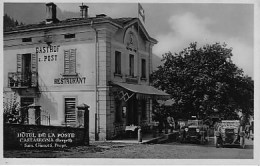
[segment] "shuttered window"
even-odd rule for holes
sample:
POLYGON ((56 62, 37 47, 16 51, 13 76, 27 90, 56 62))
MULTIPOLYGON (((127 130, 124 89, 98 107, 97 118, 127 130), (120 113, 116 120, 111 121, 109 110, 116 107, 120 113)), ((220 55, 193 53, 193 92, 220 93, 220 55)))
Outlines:
POLYGON ((65 98, 65 122, 66 124, 75 123, 76 121, 76 98, 65 98))
POLYGON ((17 79, 22 82, 27 84, 25 85, 28 86, 36 87, 38 82, 37 77, 37 70, 38 72, 37 65, 37 54, 33 53, 31 54, 17 54, 17 79))
POLYGON ((115 54, 115 74, 121 74, 121 52, 116 51, 115 54))
POLYGON ((76 49, 71 49, 69 50, 65 50, 64 53, 64 74, 67 75, 76 75, 76 49))
POLYGON ((142 59, 141 64, 141 70, 142 68, 141 74, 141 78, 146 78, 146 60, 144 59, 142 59))
POLYGON ((130 54, 129 59, 129 69, 130 67, 129 74, 130 76, 134 76, 134 55, 130 54))

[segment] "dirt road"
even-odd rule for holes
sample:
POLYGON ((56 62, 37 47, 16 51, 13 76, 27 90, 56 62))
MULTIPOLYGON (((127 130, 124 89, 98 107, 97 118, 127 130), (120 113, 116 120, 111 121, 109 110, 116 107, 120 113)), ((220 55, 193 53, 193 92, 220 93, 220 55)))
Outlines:
POLYGON ((216 148, 212 142, 206 145, 188 144, 183 144, 174 142, 162 144, 129 144, 117 143, 103 142, 105 143, 98 142, 94 142, 89 146, 83 146, 60 150, 52 151, 54 150, 12 150, 4 151, 4 157, 27 158, 91 158, 139 158, 162 159, 253 159, 253 141, 249 140, 246 140, 246 148, 242 149, 233 147, 220 148, 216 148))

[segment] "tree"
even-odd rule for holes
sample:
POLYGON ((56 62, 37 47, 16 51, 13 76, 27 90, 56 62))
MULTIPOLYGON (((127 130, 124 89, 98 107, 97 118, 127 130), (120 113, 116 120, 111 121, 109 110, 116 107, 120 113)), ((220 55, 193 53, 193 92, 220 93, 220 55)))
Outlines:
POLYGON ((254 83, 251 78, 243 75, 243 70, 238 68, 231 60, 232 54, 232 48, 227 48, 227 45, 218 43, 210 45, 208 44, 200 48, 197 47, 197 43, 191 43, 189 47, 173 55, 171 52, 164 54, 162 60, 163 64, 158 67, 158 69, 151 74, 152 85, 162 90, 164 90, 171 95, 175 102, 173 106, 175 113, 179 118, 189 118, 194 115, 200 118, 206 118, 214 115, 218 115, 225 119, 237 119, 238 117, 236 111, 241 110, 247 117, 253 114, 253 103, 254 83))
MULTIPOLYGON (((20 104, 21 103, 17 102, 17 97, 16 93, 14 93, 7 97, 4 97, 3 106, 3 111, 4 119, 3 117, 4 123, 21 123, 22 121, 22 117, 20 115, 20 104)), ((3 95, 6 96, 6 94, 3 95)))
POLYGON ((8 30, 13 27, 14 27, 21 25, 25 25, 22 23, 18 24, 20 23, 16 20, 15 20, 6 14, 4 16, 4 31, 8 30))

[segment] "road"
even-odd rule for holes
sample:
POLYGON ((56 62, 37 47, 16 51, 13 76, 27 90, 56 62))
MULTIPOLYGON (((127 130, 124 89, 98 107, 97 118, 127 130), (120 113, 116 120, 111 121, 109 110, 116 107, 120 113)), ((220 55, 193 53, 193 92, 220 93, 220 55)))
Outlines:
POLYGON ((138 158, 161 159, 253 159, 253 141, 249 140, 246 140, 246 145, 245 149, 242 149, 233 147, 219 148, 215 148, 212 140, 208 145, 188 144, 183 144, 175 142, 171 142, 162 144, 126 144, 120 143, 102 142, 95 142, 91 143, 91 146, 84 146, 76 147, 64 150, 55 151, 51 150, 12 150, 4 151, 4 157, 29 158, 40 158, 44 157, 57 158, 138 158))

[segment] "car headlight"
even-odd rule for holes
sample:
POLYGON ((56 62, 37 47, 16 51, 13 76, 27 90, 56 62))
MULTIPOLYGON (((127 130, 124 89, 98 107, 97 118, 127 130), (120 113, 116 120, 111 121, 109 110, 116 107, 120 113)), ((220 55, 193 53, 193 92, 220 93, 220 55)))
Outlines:
POLYGON ((186 133, 188 130, 188 128, 185 128, 186 133))
POLYGON ((200 132, 200 129, 196 129, 196 132, 200 132))

